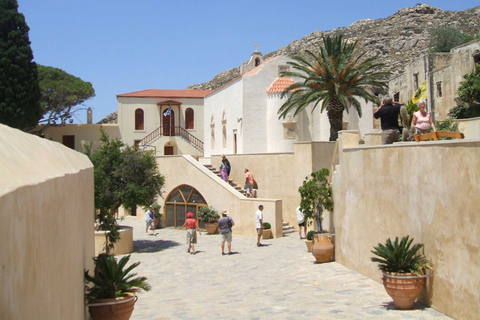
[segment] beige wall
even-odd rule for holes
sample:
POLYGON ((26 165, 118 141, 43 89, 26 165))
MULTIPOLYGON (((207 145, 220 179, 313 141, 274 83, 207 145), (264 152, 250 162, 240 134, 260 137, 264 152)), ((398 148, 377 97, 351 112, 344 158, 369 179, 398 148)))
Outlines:
POLYGON ((93 269, 94 244, 93 229, 94 218, 93 177, 93 166, 86 156, 56 143, 5 126, 0 124, 0 173, 2 180, 0 187, 0 206, 1 210, 0 239, 1 247, 0 264, 2 268, 0 275, 1 290, 0 307, 2 319, 87 319, 84 304, 84 269, 93 269))
POLYGON ((441 312, 458 319, 476 319, 480 313, 480 236, 479 228, 480 186, 480 140, 457 140, 433 142, 403 143, 386 146, 355 146, 356 137, 349 139, 355 132, 343 132, 340 137, 341 154, 340 163, 335 173, 333 185, 335 206, 334 217, 336 237, 336 261, 354 270, 380 281, 381 275, 376 265, 370 261, 372 248, 379 243, 384 243, 386 239, 409 235, 425 245, 424 252, 433 267, 433 278, 429 279, 421 300, 441 312))
POLYGON ((480 139, 480 117, 476 117, 478 118, 463 119, 459 119, 455 120, 459 125, 457 130, 461 132, 465 135, 465 139, 480 139))
POLYGON ((257 211, 260 204, 264 204, 264 221, 271 223, 273 233, 275 238, 282 236, 282 201, 278 199, 267 199, 263 198, 251 199, 247 198, 241 194, 214 174, 203 165, 190 156, 166 156, 156 158, 161 172, 165 176, 164 199, 158 200, 164 210, 165 208, 165 200, 170 192, 177 187, 184 184, 191 186, 197 190, 204 198, 208 205, 213 207, 219 211, 227 209, 235 222, 234 233, 236 234, 249 235, 253 237, 256 235, 254 213, 257 211))
POLYGON ((75 135, 75 150, 81 153, 85 153, 85 145, 91 143, 94 150, 100 145, 100 140, 101 134, 100 129, 102 126, 111 140, 118 138, 120 139, 119 127, 115 124, 105 124, 101 125, 95 124, 90 125, 86 124, 68 124, 64 126, 56 126, 48 127, 44 132, 45 139, 61 143, 64 135, 75 135))

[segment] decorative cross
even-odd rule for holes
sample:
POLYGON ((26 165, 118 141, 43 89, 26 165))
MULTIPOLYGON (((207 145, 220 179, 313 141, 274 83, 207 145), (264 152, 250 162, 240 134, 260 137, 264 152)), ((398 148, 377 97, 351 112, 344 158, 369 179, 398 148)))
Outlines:
POLYGON ((255 48, 255 52, 258 52, 258 46, 259 48, 258 44, 256 44, 254 46, 255 48))

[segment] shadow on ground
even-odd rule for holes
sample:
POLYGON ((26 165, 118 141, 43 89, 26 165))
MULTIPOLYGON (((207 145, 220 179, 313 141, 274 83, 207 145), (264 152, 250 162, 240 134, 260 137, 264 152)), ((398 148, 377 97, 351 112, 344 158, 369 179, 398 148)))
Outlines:
POLYGON ((387 310, 396 310, 409 312, 407 311, 411 310, 424 310, 428 307, 418 302, 418 301, 414 303, 413 308, 408 310, 404 310, 396 308, 393 301, 388 301, 390 302, 384 302, 381 306, 387 310))
POLYGON ((167 240, 134 240, 133 242, 134 248, 133 252, 140 253, 148 253, 159 252, 166 249, 180 245, 180 243, 175 241, 167 240))

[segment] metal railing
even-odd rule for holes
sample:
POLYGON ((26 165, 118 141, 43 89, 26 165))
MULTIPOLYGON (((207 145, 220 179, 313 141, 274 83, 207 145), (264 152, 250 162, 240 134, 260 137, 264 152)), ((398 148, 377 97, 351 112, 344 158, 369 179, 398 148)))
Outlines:
POLYGON ((185 129, 179 126, 160 126, 160 127, 151 132, 140 141, 139 145, 145 146, 160 136, 179 136, 183 138, 188 141, 191 145, 195 146, 203 152, 204 148, 204 143, 199 139, 190 133, 185 129))

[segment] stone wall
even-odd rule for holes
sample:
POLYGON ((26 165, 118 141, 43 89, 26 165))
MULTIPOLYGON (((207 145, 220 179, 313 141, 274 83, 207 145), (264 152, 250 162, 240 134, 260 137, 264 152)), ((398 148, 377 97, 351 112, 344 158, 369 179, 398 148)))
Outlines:
POLYGON ((478 272, 480 265, 479 255, 480 249, 479 217, 480 197, 480 140, 459 140, 397 144, 386 146, 357 146, 358 132, 342 132, 340 136, 340 163, 335 172, 333 185, 335 206, 334 217, 336 237, 336 261, 358 272, 380 281, 381 273, 370 259, 373 255, 370 250, 379 243, 384 243, 386 239, 410 235, 417 242, 425 243, 424 253, 433 266, 433 277, 428 279, 426 288, 420 300, 437 310, 456 319, 473 319, 480 314, 480 276, 478 272))
POLYGON ((1 292, 0 307, 2 319, 88 319, 84 301, 84 269, 93 269, 94 243, 94 199, 93 166, 87 157, 58 143, 37 137, 0 124, 0 173, 2 180, 0 187, 0 206, 1 210, 0 239, 2 246, 0 261, 2 268, 0 274, 1 292))

